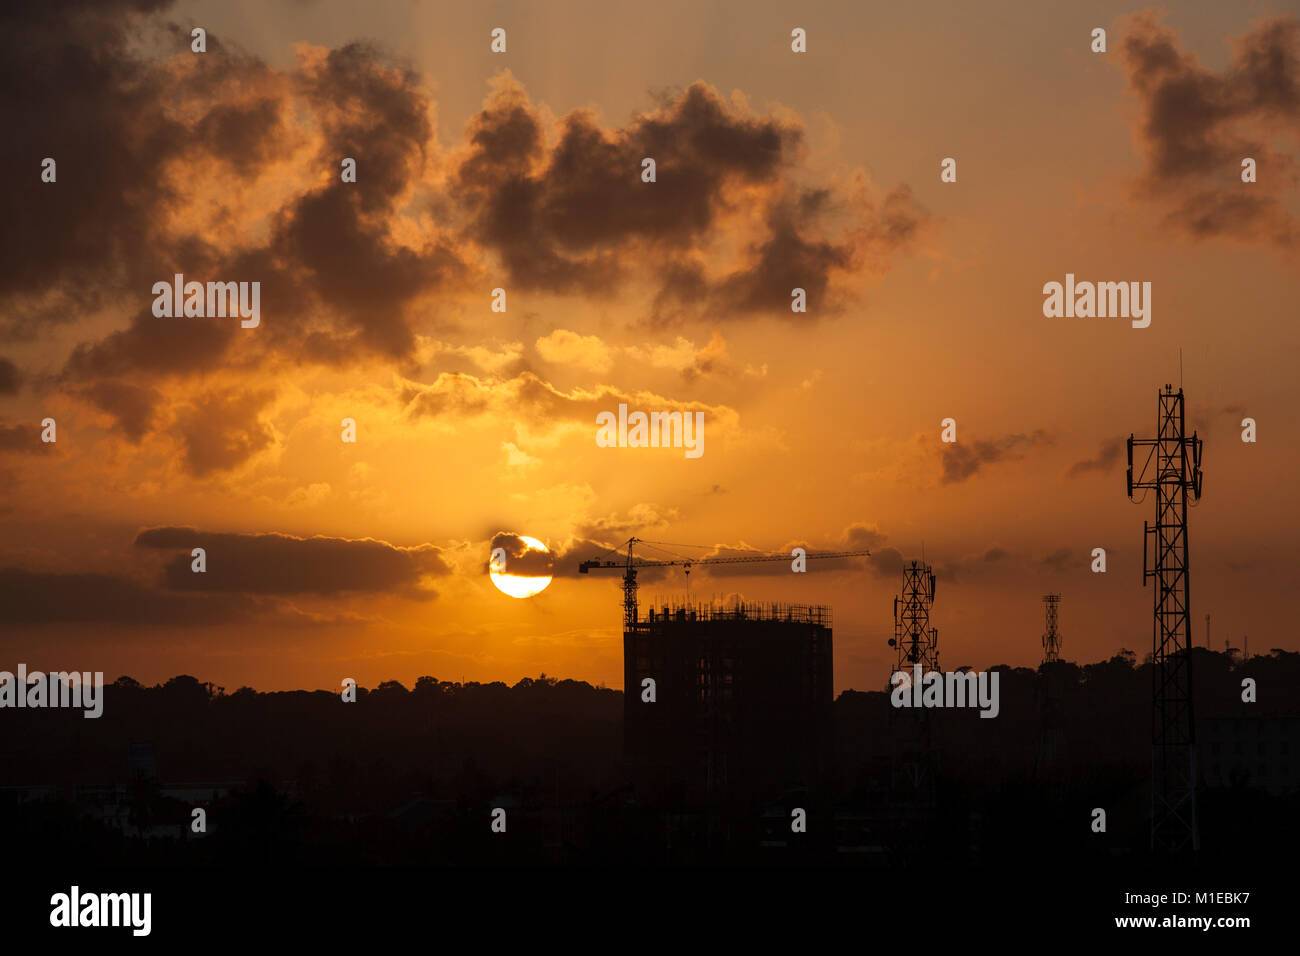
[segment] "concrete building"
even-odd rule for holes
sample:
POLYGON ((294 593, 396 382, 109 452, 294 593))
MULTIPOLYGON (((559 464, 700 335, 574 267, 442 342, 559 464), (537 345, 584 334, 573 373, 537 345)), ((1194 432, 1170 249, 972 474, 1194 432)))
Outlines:
POLYGON ((1204 784, 1208 787, 1247 786, 1279 795, 1295 792, 1300 786, 1298 771, 1297 750, 1300 745, 1300 716, 1234 716, 1202 719, 1199 723, 1200 737, 1198 748, 1204 784))
POLYGON ((638 783, 690 800, 771 794, 814 783, 827 769, 833 737, 833 670, 831 612, 825 607, 734 603, 728 606, 676 605, 651 608, 625 631, 625 752, 638 783))

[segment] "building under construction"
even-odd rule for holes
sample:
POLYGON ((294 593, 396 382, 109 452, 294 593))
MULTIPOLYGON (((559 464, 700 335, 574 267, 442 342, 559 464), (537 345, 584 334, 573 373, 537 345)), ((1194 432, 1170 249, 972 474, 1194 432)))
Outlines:
POLYGON ((826 770, 833 733, 833 666, 831 612, 827 607, 739 603, 728 605, 663 605, 624 623, 625 749, 633 771, 644 786, 676 792, 688 800, 770 795, 815 784, 826 770))

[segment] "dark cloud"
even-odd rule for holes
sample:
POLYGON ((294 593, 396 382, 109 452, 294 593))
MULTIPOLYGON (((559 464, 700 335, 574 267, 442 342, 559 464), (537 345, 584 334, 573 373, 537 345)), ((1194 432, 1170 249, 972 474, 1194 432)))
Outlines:
MULTIPOLYGON (((500 532, 493 536, 489 546, 490 552, 498 548, 504 549, 506 556, 504 570, 507 574, 518 576, 535 576, 546 577, 553 576, 555 571, 555 556, 549 552, 542 552, 530 547, 520 535, 510 532, 500 532)), ((491 558, 489 552, 489 561, 484 563, 485 573, 491 558)))
POLYGON ((874 550, 886 540, 887 536, 875 528, 862 523, 854 523, 847 527, 843 535, 844 544, 842 550, 874 550))
POLYGON ((0 193, 0 213, 7 225, 0 233, 0 256, 7 265, 0 275, 0 299, 47 289, 61 279, 70 277, 88 287, 125 259, 128 245, 142 246, 150 228, 140 194, 161 178, 161 166, 169 156, 170 128, 151 89, 153 69, 126 54, 128 34, 141 14, 162 8, 163 4, 140 2, 61 4, 32 1, 3 4, 0 13, 0 114, 5 115, 7 148, 0 153, 0 173, 11 186, 0 193), (41 162, 46 156, 57 160, 58 182, 50 184, 40 182, 41 162))
POLYGON ((1165 207, 1168 224, 1194 238, 1223 236, 1293 248, 1300 242, 1300 224, 1287 210, 1283 192, 1298 181, 1295 157, 1272 149, 1267 140, 1279 130, 1300 124, 1300 21, 1292 17, 1265 19, 1235 42, 1232 60, 1221 73, 1203 68, 1192 54, 1180 51, 1176 34, 1161 23, 1157 13, 1146 11, 1131 18, 1123 43, 1123 59, 1130 85, 1141 104, 1140 144, 1146 155, 1143 189, 1165 207), (1251 156, 1259 164, 1257 183, 1241 183, 1241 160, 1251 156))
POLYGON ((657 111, 635 117, 625 129, 603 129, 588 111, 575 111, 563 119, 558 142, 548 151, 541 117, 519 85, 507 76, 483 111, 469 125, 470 150, 457 169, 458 196, 473 220, 472 236, 500 254, 513 284, 556 292, 607 291, 623 270, 613 247, 628 245, 690 248, 712 228, 720 211, 724 185, 771 181, 791 158, 803 135, 799 128, 780 121, 738 115, 704 83, 697 83, 657 111), (656 183, 641 182, 642 159, 647 156, 656 159, 656 183))
POLYGON ((0 356, 0 395, 12 395, 17 393, 22 382, 22 376, 16 365, 6 358, 0 356))
POLYGON ((859 522, 846 526, 838 540, 813 543, 803 540, 787 542, 780 551, 786 555, 796 546, 805 548, 809 558, 808 573, 818 572, 823 573, 848 571, 859 572, 866 570, 877 576, 884 576, 892 565, 892 555, 899 554, 895 549, 882 547, 888 536, 872 526, 859 522), (837 551, 857 551, 866 550, 872 553, 868 556, 833 558, 816 558, 816 554, 837 551), (886 555, 882 565, 881 554, 886 555))
POLYGON ((0 155, 0 174, 19 187, 0 196, 0 214, 7 224, 0 245, 6 268, 0 282, 0 338, 33 337, 51 321, 67 321, 113 302, 138 303, 141 310, 127 327, 75 348, 61 378, 75 389, 100 378, 181 376, 228 366, 235 335, 242 331, 240 363, 254 366, 271 350, 301 361, 343 365, 369 355, 408 359, 414 346, 409 310, 417 299, 460 279, 464 267, 452 243, 427 227, 415 247, 396 241, 397 212, 423 174, 431 131, 428 99, 416 77, 367 44, 352 44, 327 52, 308 51, 295 71, 280 72, 209 34, 207 54, 190 55, 188 28, 161 22, 167 2, 7 3, 0 20, 0 102, 13 148, 0 155), (180 272, 189 279, 261 282, 264 325, 254 333, 222 319, 155 319, 149 311, 152 284, 180 272), (241 210, 199 195, 216 175, 249 186, 319 130, 317 168, 303 178, 315 187, 280 201, 280 208, 241 210), (244 217, 266 216, 271 228, 263 244, 240 244, 244 217), (339 162, 344 155, 358 160, 357 183, 339 182, 339 162), (40 160, 49 155, 58 161, 58 182, 40 183, 40 160))
POLYGON ((261 97, 248 104, 220 104, 213 106, 193 128, 192 148, 202 155, 210 156, 228 165, 244 178, 254 178, 275 155, 276 145, 284 139, 281 102, 272 97, 261 97))
POLYGON ((10 452, 15 453, 43 453, 50 452, 54 447, 54 443, 46 443, 41 440, 42 428, 38 423, 27 425, 10 425, 0 424, 0 453, 10 452))
POLYGON ((329 186, 308 193, 282 213, 270 247, 255 254, 267 269, 284 262, 294 271, 295 302, 284 304, 295 320, 271 330, 275 344, 291 348, 305 338, 310 360, 343 365, 358 354, 378 354, 394 358, 408 358, 415 344, 408 311, 417 298, 461 281, 466 267, 451 238, 428 230, 419 249, 397 243, 393 233, 398 207, 425 170, 427 145, 431 142, 430 103, 415 72, 392 65, 381 51, 369 44, 355 43, 328 52, 320 61, 307 64, 297 81, 325 136, 318 163, 332 172, 329 186), (343 156, 357 159, 357 183, 341 183, 338 173, 343 156), (303 321, 307 315, 328 317, 328 323, 303 321))
POLYGON ((183 591, 230 592, 264 595, 314 594, 331 595, 347 592, 372 592, 395 593, 414 598, 427 598, 435 596, 421 579, 450 573, 439 549, 431 545, 403 548, 373 539, 349 539, 319 536, 302 538, 276 533, 212 533, 177 526, 143 530, 134 541, 138 547, 180 551, 164 568, 164 583, 169 589, 183 591), (206 573, 193 572, 191 550, 197 547, 206 549, 206 573))
POLYGON ((259 611, 259 605, 250 600, 224 598, 219 600, 196 596, 174 594, 146 587, 128 578, 94 573, 45 573, 10 568, 0 570, 0 606, 4 606, 6 623, 10 625, 37 625, 67 623, 87 623, 141 626, 198 626, 219 624, 249 619, 259 611))
MULTIPOLYGON (((580 564, 589 560, 616 561, 621 568, 625 560, 626 550, 626 540, 596 540, 580 537, 574 537, 564 545, 555 549, 554 574, 556 578, 586 578, 579 570, 580 564)), ((638 581, 642 583, 655 583, 663 580, 671 573, 681 574, 679 568, 650 567, 638 570, 638 581)), ((621 579, 621 572, 617 570, 587 572, 594 578, 621 579)), ((648 552, 633 550, 638 559, 647 558, 648 552)), ((666 558, 664 554, 657 554, 657 558, 666 558)))
POLYGON ((178 410, 175 429, 184 447, 183 461, 187 471, 197 477, 237 467, 271 444, 274 437, 271 427, 259 419, 260 412, 272 398, 272 392, 239 390, 211 390, 178 410))
POLYGON ((1006 460, 1017 460, 1023 457, 1022 449, 1050 444, 1054 441, 1046 431, 1039 429, 1030 434, 1012 434, 991 440, 979 440, 972 443, 953 442, 942 444, 940 450, 942 469, 941 483, 946 484, 958 483, 975 475, 984 465, 1006 460))
POLYGON ((900 578, 902 573, 905 562, 902 554, 897 548, 885 547, 873 553, 869 565, 880 578, 900 578))
POLYGON ((815 216, 820 204, 808 205, 798 201, 775 204, 768 217, 768 237, 751 247, 751 261, 747 267, 725 277, 712 292, 715 308, 729 307, 732 311, 748 313, 773 312, 794 315, 790 310, 791 293, 794 288, 803 288, 814 308, 809 314, 815 315, 826 300, 826 292, 834 272, 849 270, 853 265, 854 250, 850 244, 807 238, 801 227, 815 216))
POLYGON ((171 3, 146 0, 53 3, 23 0, 4 4, 0 17, 0 113, 5 116, 7 141, 15 146, 0 153, 0 174, 15 187, 0 195, 0 215, 8 226, 0 236, 0 256, 7 265, 0 277, 1 337, 35 336, 51 322, 68 322, 125 292, 143 300, 152 282, 200 262, 184 255, 202 244, 164 233, 169 215, 189 198, 178 193, 173 172, 204 156, 250 169, 273 155, 284 142, 275 100, 257 92, 275 78, 263 64, 209 39, 209 52, 179 65, 168 58, 189 50, 189 34, 163 29, 158 17, 171 3), (48 156, 57 162, 57 182, 41 182, 42 161, 48 156))
POLYGON ((1102 443, 1096 456, 1076 462, 1067 470, 1066 476, 1072 478, 1099 471, 1108 471, 1117 465, 1126 452, 1127 442, 1125 438, 1109 439, 1102 443))
POLYGON ((69 357, 62 372, 62 380, 73 387, 103 377, 138 376, 142 373, 152 378, 189 375, 222 363, 238 329, 238 321, 224 320, 157 318, 147 309, 137 314, 126 329, 113 332, 98 342, 78 344, 69 357))
POLYGON ((1222 405, 1217 401, 1195 401, 1187 404, 1187 431, 1196 433, 1201 439, 1206 440, 1226 426, 1229 431, 1239 433, 1242 419, 1246 417, 1254 417, 1243 402, 1231 402, 1222 405))
POLYGON ((670 524, 678 518, 678 511, 674 508, 664 508, 651 504, 643 503, 634 506, 624 515, 612 514, 592 520, 580 526, 576 531, 579 536, 606 540, 612 538, 624 538, 643 533, 650 529, 664 527, 670 524))
POLYGON ((881 272, 895 252, 907 246, 927 218, 904 186, 889 193, 877 209, 867 202, 846 237, 833 241, 815 233, 816 222, 837 203, 828 190, 797 189, 788 178, 803 145, 803 128, 789 120, 754 116, 726 102, 707 84, 698 82, 620 128, 603 128, 591 113, 579 110, 564 117, 556 146, 547 148, 542 118, 519 85, 507 76, 466 132, 471 146, 457 168, 458 197, 472 221, 471 238, 499 254, 514 284, 556 292, 609 293, 626 275, 632 263, 661 278, 652 316, 661 322, 684 310, 729 316, 761 312, 790 316, 790 289, 801 286, 821 306, 834 273, 855 270, 864 256, 881 272), (715 278, 706 269, 708 248, 737 186, 765 186, 765 231, 749 243, 745 266, 715 278), (641 182, 642 160, 648 157, 656 161, 656 182, 641 182))
MULTIPOLYGON (((613 128, 582 109, 563 117, 554 131, 508 74, 449 157, 447 185, 427 175, 433 145, 432 104, 421 77, 369 43, 301 50, 296 68, 279 71, 210 34, 206 55, 191 55, 187 25, 167 23, 164 0, 108 0, 102 3, 12 2, 0 14, 0 103, 12 148, 0 156, 0 174, 19 187, 2 196, 0 337, 34 337, 52 321, 68 321, 97 308, 124 305, 125 325, 71 350, 58 382, 117 416, 125 433, 138 437, 150 424, 139 393, 129 397, 105 383, 128 381, 142 389, 165 379, 264 367, 275 359, 340 366, 373 357, 407 363, 415 355, 416 321, 432 321, 445 294, 464 292, 493 257, 503 263, 511 286, 583 294, 610 290, 634 274, 661 282, 653 317, 665 320, 692 310, 734 315, 763 311, 789 316, 789 288, 803 286, 823 315, 831 306, 838 274, 884 270, 927 218, 903 186, 878 199, 861 183, 852 196, 794 184, 804 130, 786 116, 757 115, 699 82, 613 128), (153 283, 180 273, 190 280, 260 282, 263 325, 248 331, 229 319, 156 319, 151 313, 153 283), (761 204, 761 225, 753 236, 728 233, 724 241, 749 252, 731 274, 713 275, 706 268, 741 202, 761 204), (279 163, 303 147, 316 149, 298 191, 285 195, 279 163), (40 160, 48 154, 59 162, 57 184, 40 183, 40 160), (357 182, 343 184, 337 174, 343 156, 357 160, 357 182), (657 183, 640 182, 641 158, 657 159, 657 183), (831 238, 824 220, 838 217, 839 234, 831 238)), ((197 472, 225 467, 262 441, 258 435, 210 455, 192 451, 188 465, 197 472)))
POLYGON ((807 574, 871 570, 879 575, 880 571, 873 563, 875 550, 887 537, 866 524, 856 523, 846 528, 839 541, 813 543, 804 539, 789 540, 773 551, 754 548, 742 542, 734 546, 716 544, 710 548, 693 549, 683 546, 641 547, 640 555, 649 559, 683 560, 689 558, 695 563, 693 571, 711 579, 764 576, 792 573, 794 559, 792 552, 795 548, 804 548, 807 559, 806 570, 807 574), (822 557, 833 552, 871 550, 874 556, 822 557))
POLYGON ((1085 566, 1089 563, 1080 552, 1067 548, 1061 548, 1045 556, 1041 563, 1057 573, 1073 568, 1085 566))
POLYGON ((101 381, 80 390, 81 396, 116 419, 118 426, 130 441, 138 443, 152 427, 161 395, 152 388, 114 381, 101 381))
POLYGON ((693 572, 712 579, 764 576, 780 573, 791 573, 794 558, 791 553, 796 546, 804 548, 809 559, 805 573, 858 572, 867 570, 878 576, 901 571, 901 555, 893 548, 878 549, 888 537, 875 528, 862 523, 854 523, 845 528, 838 540, 813 543, 803 539, 788 540, 774 551, 761 550, 742 543, 734 546, 716 545, 709 548, 692 549, 684 546, 640 547, 638 554, 650 560, 691 558, 695 561, 754 557, 771 560, 695 565, 693 572), (871 556, 843 557, 817 557, 831 552, 870 550, 871 556))

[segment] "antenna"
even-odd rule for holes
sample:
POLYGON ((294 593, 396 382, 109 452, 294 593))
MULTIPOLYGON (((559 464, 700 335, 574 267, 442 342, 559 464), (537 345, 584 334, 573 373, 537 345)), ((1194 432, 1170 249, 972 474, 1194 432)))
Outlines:
POLYGON ((895 671, 910 671, 913 666, 920 665, 924 672, 939 670, 939 658, 937 648, 937 629, 930 627, 930 611, 934 598, 934 576, 929 564, 912 560, 903 569, 903 589, 894 600, 895 624, 894 638, 888 644, 897 650, 898 656, 895 671))
POLYGON ((1195 434, 1186 437, 1184 395, 1167 384, 1158 394, 1157 437, 1146 439, 1129 438, 1129 448, 1140 446, 1152 449, 1138 477, 1126 474, 1126 490, 1143 489, 1154 491, 1156 498, 1156 524, 1144 524, 1144 557, 1143 584, 1154 578, 1153 639, 1153 679, 1151 846, 1156 851, 1199 850, 1196 797, 1195 725, 1192 700, 1189 560, 1187 509, 1189 501, 1201 498, 1201 439, 1195 434))
POLYGON ((1043 664, 1060 661, 1061 637, 1058 628, 1058 617, 1061 594, 1048 594, 1042 598, 1045 609, 1046 629, 1042 638, 1042 644, 1044 651, 1043 664))

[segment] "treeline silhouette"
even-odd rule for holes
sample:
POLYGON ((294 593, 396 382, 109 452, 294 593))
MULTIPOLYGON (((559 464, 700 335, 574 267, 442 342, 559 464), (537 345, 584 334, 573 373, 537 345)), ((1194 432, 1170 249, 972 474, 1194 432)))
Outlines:
MULTIPOLYGON (((183 675, 149 688, 125 676, 106 688, 103 717, 88 721, 76 710, 7 710, 0 747, 0 830, 17 853, 59 854, 101 865, 240 864, 423 864, 831 861, 859 866, 902 866, 939 859, 993 864, 1048 857, 1085 861, 1146 853, 1152 669, 1126 650, 1109 660, 1083 666, 1065 661, 1035 669, 999 667, 1000 716, 981 720, 978 709, 927 711, 925 765, 932 785, 900 782, 900 770, 917 759, 915 719, 889 706, 887 689, 843 692, 835 702, 834 771, 823 781, 793 781, 781 792, 735 795, 692 806, 670 806, 638 792, 622 753, 622 692, 544 676, 515 683, 453 683, 422 676, 410 690, 394 680, 358 692, 355 704, 330 691, 260 692, 244 687, 232 693, 183 675), (807 833, 792 837, 789 821, 795 806, 808 812, 807 833), (1107 833, 1092 833, 1089 814, 1099 806, 1108 812, 1107 833), (208 832, 195 835, 190 826, 195 805, 206 812, 208 832), (506 835, 491 832, 491 810, 506 809, 506 835)), ((1300 716, 1300 654, 1277 650, 1244 661, 1200 648, 1192 652, 1197 721, 1226 717, 1300 716), (1257 683, 1258 703, 1241 701, 1246 676, 1257 683)), ((1265 834, 1289 831, 1299 808, 1296 790, 1274 795, 1241 783, 1201 791, 1202 848, 1208 856, 1249 853, 1267 846, 1265 834)))

